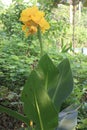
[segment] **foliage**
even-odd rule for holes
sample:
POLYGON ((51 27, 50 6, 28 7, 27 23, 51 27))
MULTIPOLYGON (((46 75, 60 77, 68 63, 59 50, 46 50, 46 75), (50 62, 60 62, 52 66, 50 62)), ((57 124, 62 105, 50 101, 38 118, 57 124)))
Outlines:
POLYGON ((78 118, 78 122, 77 129, 80 130, 86 130, 85 119, 86 121, 87 115, 86 117, 87 107, 87 101, 86 103, 87 99, 87 95, 86 97, 87 93, 87 61, 86 63, 87 56, 85 56, 80 54, 78 55, 69 56, 70 58, 72 68, 74 80, 74 88, 72 93, 62 106, 62 109, 67 106, 67 105, 72 103, 76 103, 81 105, 79 109, 78 118), (85 123, 82 123, 83 122, 85 123))
POLYGON ((3 6, 4 6, 1 0, 0 1, 0 11, 3 10, 3 6))
POLYGON ((9 37, 15 34, 16 35, 17 33, 17 36, 22 38, 23 36, 21 30, 21 25, 19 21, 19 18, 21 10, 25 8, 25 6, 26 5, 22 4, 15 3, 13 4, 8 8, 4 10, 5 11, 1 13, 3 14, 0 15, 3 25, 4 23, 4 28, 6 32, 7 36, 9 36, 9 37))
MULTIPOLYGON (((48 37, 49 38, 48 42, 50 41, 51 44, 53 41, 53 45, 54 43, 57 47, 58 48, 62 50, 62 41, 64 41, 64 43, 68 48, 69 46, 72 42, 72 26, 70 26, 70 21, 69 14, 70 16, 69 7, 63 5, 59 5, 58 8, 51 8, 50 11, 48 6, 47 10, 48 9, 47 11, 49 15, 47 15, 48 20, 50 20, 50 24, 51 26, 48 37)), ((77 7, 75 14, 75 47, 81 47, 86 46, 87 33, 85 28, 86 28, 87 19, 86 17, 87 11, 86 11, 87 9, 83 8, 81 14, 81 19, 79 19, 78 14, 79 16, 79 11, 77 7)), ((46 7, 44 7, 45 9, 46 11, 46 7)))
POLYGON ((3 86, 7 87, 12 90, 19 91, 20 91, 19 89, 23 86, 27 78, 28 74, 33 67, 36 66, 37 60, 38 58, 34 55, 37 55, 37 51, 35 50, 34 49, 35 46, 34 46, 30 48, 29 49, 29 44, 21 42, 19 43, 16 43, 16 45, 14 40, 9 41, 7 40, 3 40, 5 41, 1 42, 0 47, 0 53, 1 51, 0 55, 1 59, 0 57, 0 78, 1 86, 3 86), (31 58, 32 53, 33 55, 31 58))
POLYGON ((87 7, 87 0, 84 0, 83 2, 83 6, 86 7, 87 7))
MULTIPOLYGON (((21 4, 21 2, 17 2, 12 5, 6 10, 2 10, 0 14, 1 14, 2 22, 2 24, 0 20, 0 35, 1 33, 0 40, 0 86, 0 97, 4 98, 4 94, 6 98, 10 90, 11 90, 17 93, 18 97, 20 92, 23 88, 26 80, 31 71, 32 70, 36 68, 39 57, 40 50, 39 47, 38 40, 35 36, 31 36, 28 38, 24 38, 24 36, 21 30, 21 24, 19 23, 19 19, 20 11, 25 8, 26 4, 21 4)), ((44 50, 44 52, 48 52, 52 60, 55 64, 56 65, 66 58, 68 57, 70 62, 73 73, 74 81, 74 88, 72 93, 64 103, 62 104, 61 109, 62 110, 68 106, 73 103, 81 104, 78 115, 78 124, 76 129, 81 130, 86 130, 86 119, 87 105, 86 100, 87 102, 87 95, 86 97, 87 91, 87 56, 75 54, 69 54, 64 52, 66 52, 72 48, 71 43, 72 45, 72 31, 69 22, 69 8, 64 6, 61 6, 57 8, 49 1, 46 1, 43 5, 43 1, 41 1, 42 3, 40 7, 40 8, 45 10, 46 14, 46 17, 49 22, 51 27, 50 30, 43 35, 42 34, 43 38, 44 46, 43 44, 44 50), (59 53, 60 51, 64 53, 59 53)), ((81 20, 79 22, 78 15, 78 9, 76 12, 75 42, 75 46, 80 47, 82 47, 87 46, 86 44, 87 38, 87 33, 86 29, 87 25, 86 15, 87 13, 87 9, 83 7, 81 20)), ((11 93, 10 97, 15 94, 11 93)), ((4 105, 8 104, 6 101, 4 105)), ((32 3, 36 2, 32 0, 32 3)), ((65 117, 64 115, 64 119, 66 119, 65 117)), ((11 105, 11 100, 10 103, 11 105)), ((17 103, 19 102, 18 100, 17 103)), ((15 101, 14 104, 16 103, 15 101)))
MULTIPOLYGON (((0 110, 1 112, 5 112, 10 115, 24 122, 28 126, 32 128, 33 129, 35 123, 35 129, 38 130, 38 129, 45 130, 52 130, 56 128, 57 128, 58 119, 58 114, 61 104, 67 97, 71 92, 73 88, 73 81, 72 74, 70 66, 68 59, 63 60, 57 67, 53 64, 52 60, 47 56, 49 55, 43 55, 42 46, 41 33, 40 29, 45 29, 45 25, 47 30, 49 25, 45 20, 43 17, 44 16, 43 12, 39 12, 37 8, 34 7, 33 10, 35 9, 37 11, 37 15, 35 15, 35 19, 33 14, 32 18, 32 20, 30 16, 30 22, 29 20, 29 16, 25 16, 25 12, 27 13, 25 9, 24 12, 22 12, 23 17, 21 15, 21 19, 23 18, 25 24, 30 24, 30 27, 36 25, 36 28, 38 25, 38 37, 40 45, 41 53, 41 57, 38 65, 36 69, 32 70, 29 76, 29 78, 22 92, 22 100, 24 104, 24 112, 25 116, 13 110, 7 108, 1 105, 0 106, 0 110), (39 17, 42 21, 41 23, 37 23, 37 21, 39 17), (65 77, 64 75, 66 75, 66 79, 65 77), (44 114, 46 111, 46 115, 44 114), (66 69, 64 68, 69 67, 66 69), (67 87, 67 92, 66 90, 67 87)), ((16 57, 13 57, 13 59, 15 59, 20 60, 16 57)), ((30 8, 29 11, 31 10, 32 12, 32 8, 30 8)))
POLYGON ((24 103, 24 111, 26 115, 26 117, 22 116, 18 113, 14 111, 7 109, 1 106, 0 105, 0 110, 1 112, 5 112, 23 121, 28 125, 29 125, 28 121, 33 121, 35 124, 35 128, 36 130, 41 129, 41 130, 52 129, 56 128, 58 120, 57 121, 58 113, 58 109, 59 109, 62 102, 71 92, 73 87, 73 84, 72 75, 69 63, 67 59, 62 62, 57 66, 59 67, 54 66, 51 60, 47 55, 44 55, 39 62, 37 69, 32 71, 26 84, 23 90, 22 95, 22 100, 24 103), (67 70, 65 70, 66 66, 68 66, 67 70), (66 79, 64 79, 64 75, 66 75, 66 79), (66 89, 67 88, 67 91, 64 91, 66 89), (44 114, 46 111, 46 115, 44 114), (64 92, 62 95, 63 90, 64 92), (48 122, 48 124, 45 123, 48 122), (54 78, 53 76, 54 73, 54 78), (64 87, 66 86, 66 88, 64 87), (58 103, 57 101, 58 99, 58 103), (28 107, 29 106, 31 107, 28 107))
MULTIPOLYGON (((62 49, 62 41, 65 47, 71 49, 70 43, 71 45, 72 43, 72 28, 70 27, 69 20, 69 7, 65 6, 60 6, 57 8, 50 8, 49 5, 48 3, 46 6, 39 7, 42 9, 46 12, 46 18, 47 18, 49 22, 51 27, 49 31, 44 35, 44 40, 43 38, 45 45, 46 43, 51 45, 55 45, 55 48, 59 48, 58 50, 62 49)), ((27 6, 29 5, 14 3, 16 4, 11 5, 7 10, 2 13, 1 17, 3 26, 5 30, 4 32, 0 32, 2 33, 2 37, 6 37, 6 35, 9 35, 9 38, 11 38, 11 35, 16 41, 16 38, 22 40, 22 41, 25 40, 24 36, 21 30, 21 26, 22 26, 19 22, 19 18, 21 10, 27 6)), ((76 16, 77 22, 76 20, 75 35, 75 46, 77 46, 77 47, 86 45, 87 33, 86 28, 85 30, 86 24, 86 9, 83 9, 82 12, 82 19, 84 20, 79 21, 78 16, 78 9, 76 12, 76 16)), ((31 41, 32 37, 30 38, 26 39, 27 43, 29 41, 31 41)))
POLYGON ((63 110, 59 113, 59 126, 58 130, 62 130, 60 129, 65 130, 73 130, 77 124, 77 120, 78 110, 78 106, 74 104, 75 105, 72 105, 63 110))

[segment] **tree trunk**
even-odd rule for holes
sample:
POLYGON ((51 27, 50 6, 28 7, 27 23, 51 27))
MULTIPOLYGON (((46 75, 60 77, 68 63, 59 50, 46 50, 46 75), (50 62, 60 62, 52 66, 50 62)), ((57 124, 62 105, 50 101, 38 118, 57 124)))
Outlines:
POLYGON ((76 48, 75 47, 75 0, 70 0, 70 22, 72 29, 72 49, 76 48))
POLYGON ((81 13, 82 5, 82 1, 80 0, 79 3, 79 23, 81 19, 81 13))

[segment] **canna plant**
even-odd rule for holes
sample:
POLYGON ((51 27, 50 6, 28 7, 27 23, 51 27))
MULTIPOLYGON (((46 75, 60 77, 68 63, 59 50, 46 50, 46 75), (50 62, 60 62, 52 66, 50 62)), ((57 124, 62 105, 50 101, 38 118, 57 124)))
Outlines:
POLYGON ((44 15, 45 17, 45 13, 41 11, 35 6, 26 9, 22 11, 20 18, 20 22, 21 20, 23 23, 22 29, 25 33, 28 36, 36 33, 39 35, 37 35, 39 40, 41 52, 41 56, 37 66, 34 70, 32 70, 24 87, 21 96, 21 101, 23 102, 24 114, 24 115, 21 114, 16 111, 12 110, 1 105, 0 106, 0 112, 5 112, 10 115, 18 119, 23 121, 28 127, 29 129, 34 130, 56 130, 56 129, 60 130, 60 128, 58 128, 58 122, 59 112, 62 102, 69 96, 72 91, 73 87, 73 81, 72 74, 69 61, 68 59, 64 59, 58 66, 55 66, 53 62, 48 55, 43 53, 43 48, 42 44, 41 33, 44 33, 45 31, 46 30, 50 28, 50 27, 49 23, 45 20, 44 15))

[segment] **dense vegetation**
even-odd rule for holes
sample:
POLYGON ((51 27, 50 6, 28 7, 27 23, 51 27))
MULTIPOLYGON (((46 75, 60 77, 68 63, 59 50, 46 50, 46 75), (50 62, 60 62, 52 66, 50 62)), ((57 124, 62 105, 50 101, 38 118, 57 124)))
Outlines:
MULTIPOLYGON (((20 13, 24 8, 28 6, 29 5, 22 2, 14 2, 13 4, 6 9, 0 7, 2 11, 0 13, 0 19, 1 17, 0 24, 0 77, 0 102, 4 105, 6 105, 12 107, 16 110, 16 104, 19 109, 18 105, 20 101, 19 100, 21 92, 30 72, 37 66, 38 61, 40 57, 40 50, 38 42, 37 35, 26 37, 22 31, 21 29, 22 25, 23 24, 19 21, 20 13)), ((71 65, 74 81, 74 88, 72 93, 68 98, 62 105, 61 110, 72 104, 81 104, 78 106, 80 106, 78 114, 78 124, 76 127, 77 130, 86 130, 87 128, 87 55, 83 55, 82 52, 77 54, 73 53, 72 44, 72 27, 70 26, 69 17, 69 7, 64 5, 57 8, 53 5, 49 6, 49 3, 46 3, 46 5, 42 4, 43 5, 39 7, 45 11, 47 20, 49 21, 51 27, 50 28, 46 33, 42 35, 44 45, 44 52, 47 52, 52 59, 55 64, 55 65, 59 63, 68 56, 71 65)), ((79 12, 77 8, 76 14, 75 37, 75 47, 83 49, 81 48, 87 47, 87 8, 83 8, 82 11, 82 15, 80 20, 80 22, 78 17, 77 17, 79 12)), ((9 126, 8 130, 12 130, 13 128, 9 126)), ((0 126, 3 130, 6 128, 0 126)), ((21 107, 19 110, 20 111, 21 107)))

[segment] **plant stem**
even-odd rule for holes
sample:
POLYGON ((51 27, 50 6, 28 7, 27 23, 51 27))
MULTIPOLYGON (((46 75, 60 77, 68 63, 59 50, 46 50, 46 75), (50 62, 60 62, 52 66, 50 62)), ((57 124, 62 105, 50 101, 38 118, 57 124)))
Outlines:
POLYGON ((41 32, 40 27, 38 27, 38 37, 40 45, 40 56, 44 55, 43 54, 43 47, 42 43, 41 32))

